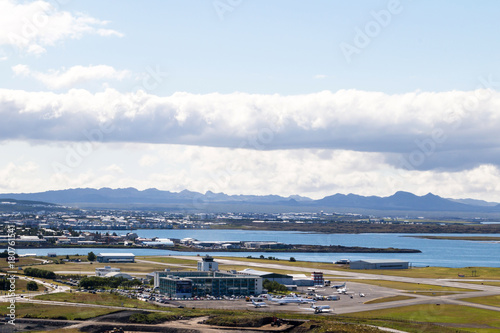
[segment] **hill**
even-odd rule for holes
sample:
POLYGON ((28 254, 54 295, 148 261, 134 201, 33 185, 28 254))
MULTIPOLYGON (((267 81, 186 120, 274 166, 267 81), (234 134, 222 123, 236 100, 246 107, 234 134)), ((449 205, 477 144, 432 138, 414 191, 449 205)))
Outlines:
POLYGON ((54 205, 46 202, 53 202, 63 205, 71 205, 86 208, 149 209, 158 209, 192 211, 245 211, 249 212, 292 211, 318 211, 322 209, 335 210, 355 209, 360 210, 430 212, 459 212, 482 213, 500 213, 500 204, 481 205, 472 200, 465 199, 460 201, 446 199, 431 193, 421 196, 406 192, 400 191, 388 197, 336 194, 316 200, 300 196, 292 196, 286 197, 275 195, 231 195, 209 191, 204 194, 186 190, 179 192, 173 192, 154 189, 138 190, 134 188, 123 188, 119 189, 103 188, 99 189, 87 188, 70 189, 34 193, 18 193, 0 194, 0 199, 7 198, 18 200, 31 200, 32 204, 45 205, 54 205))

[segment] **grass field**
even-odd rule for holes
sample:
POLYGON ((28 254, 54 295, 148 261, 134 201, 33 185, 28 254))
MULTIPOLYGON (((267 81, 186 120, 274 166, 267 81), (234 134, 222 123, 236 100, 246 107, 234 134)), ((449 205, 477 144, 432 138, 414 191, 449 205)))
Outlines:
POLYGON ((159 256, 137 256, 136 259, 141 260, 155 261, 156 262, 171 264, 190 265, 194 267, 198 266, 197 265, 197 261, 194 257, 192 260, 175 258, 170 257, 166 256, 167 257, 159 256))
POLYGON ((472 298, 468 298, 460 299, 463 301, 471 302, 473 303, 487 305, 493 306, 500 307, 500 295, 494 295, 496 296, 478 297, 472 298))
MULTIPOLYGON (((17 269, 20 266, 24 267, 25 266, 37 264, 39 264, 43 261, 39 260, 37 260, 33 258, 29 257, 23 257, 19 258, 19 261, 14 264, 17 269)), ((0 269, 9 270, 9 262, 6 261, 3 257, 1 261, 0 259, 0 269)))
POLYGON ((119 306, 132 308, 151 309, 163 309, 165 308, 146 302, 140 301, 136 299, 132 299, 118 295, 106 293, 100 293, 96 294, 75 292, 77 293, 56 293, 36 296, 35 298, 42 300, 65 302, 82 303, 102 305, 113 306, 119 306))
POLYGON ((472 279, 487 279, 500 280, 500 268, 493 267, 471 267, 459 268, 437 267, 426 267, 422 268, 415 268, 404 270, 359 270, 360 273, 407 277, 420 278, 449 279, 457 279, 459 275, 464 275, 465 278, 472 279))
POLYGON ((463 330, 470 330, 473 332, 498 332, 500 329, 500 317, 496 311, 487 310, 464 306, 443 304, 442 305, 430 304, 425 304, 388 309, 381 309, 373 311, 369 311, 350 314, 346 317, 357 318, 368 318, 375 319, 377 318, 397 320, 405 320, 417 322, 440 323, 446 323, 463 330), (472 325, 477 327, 464 327, 461 325, 472 325))
POLYGON ((401 282, 396 281, 376 280, 366 280, 351 280, 358 283, 374 285, 395 289, 399 290, 412 291, 420 291, 443 292, 464 292, 475 291, 477 290, 470 289, 450 287, 441 286, 437 285, 424 284, 401 282))
MULTIPOLYGON (((53 319, 84 320, 98 316, 111 313, 117 311, 104 308, 76 307, 68 307, 56 305, 44 305, 29 303, 17 303, 16 305, 16 317, 27 318, 36 318, 45 319, 49 318, 53 319)), ((1 316, 5 316, 8 303, 0 303, 1 316)))
POLYGON ((411 299, 415 298, 415 297, 399 295, 395 296, 392 296, 374 299, 363 303, 366 304, 371 304, 380 303, 397 301, 411 299))
MULTIPOLYGON (((422 268, 417 268, 394 270, 351 270, 353 271, 368 274, 372 274, 407 277, 422 278, 434 278, 439 279, 448 278, 450 279, 457 278, 459 274, 467 278, 488 279, 496 279, 500 280, 500 268, 482 267, 451 268, 445 267, 424 267, 422 268)), ((336 265, 332 263, 316 262, 308 262, 300 261, 292 262, 285 260, 251 259, 247 258, 225 257, 216 257, 222 259, 236 260, 248 262, 272 264, 278 264, 299 267, 303 267, 327 270, 350 271, 349 267, 344 267, 340 265, 336 265)))
MULTIPOLYGON (((79 263, 73 263, 69 262, 64 264, 50 264, 39 266, 38 268, 51 271, 71 271, 76 273, 74 274, 79 274, 79 272, 94 272, 96 268, 101 268, 105 266, 109 266, 109 263, 95 263, 91 264, 87 262, 79 263)), ((120 268, 122 272, 129 273, 148 273, 159 270, 164 270, 166 266, 159 264, 158 265, 147 263, 124 263, 112 264, 111 266, 115 268, 120 268)))

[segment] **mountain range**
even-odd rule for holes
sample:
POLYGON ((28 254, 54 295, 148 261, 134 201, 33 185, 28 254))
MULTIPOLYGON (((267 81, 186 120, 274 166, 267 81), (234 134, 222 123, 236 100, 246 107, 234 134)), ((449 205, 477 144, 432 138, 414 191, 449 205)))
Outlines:
POLYGON ((154 207, 161 208, 203 210, 210 207, 213 212, 215 208, 225 211, 245 211, 245 206, 249 209, 259 207, 261 211, 269 211, 274 207, 297 211, 302 210, 307 211, 325 209, 337 210, 342 209, 355 209, 385 211, 456 212, 471 212, 494 213, 500 212, 500 204, 472 199, 447 199, 430 193, 420 196, 407 192, 399 191, 388 197, 336 194, 316 200, 297 195, 286 197, 275 195, 232 195, 210 192, 202 193, 185 190, 178 192, 173 192, 154 189, 138 190, 134 188, 123 188, 119 189, 103 188, 99 189, 87 188, 69 189, 32 193, 14 193, 0 194, 0 199, 34 200, 84 208, 121 208, 154 207))

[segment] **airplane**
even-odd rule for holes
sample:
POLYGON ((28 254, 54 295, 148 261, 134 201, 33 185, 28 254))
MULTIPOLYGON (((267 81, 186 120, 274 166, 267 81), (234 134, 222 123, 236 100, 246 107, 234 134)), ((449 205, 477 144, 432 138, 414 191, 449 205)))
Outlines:
POLYGON ((332 288, 338 289, 341 288, 345 288, 346 286, 346 282, 342 283, 344 284, 338 285, 334 285, 330 287, 332 288))
POLYGON ((314 303, 315 301, 316 300, 304 298, 295 296, 291 297, 278 298, 274 298, 270 296, 268 298, 270 301, 278 303, 280 305, 284 305, 290 303, 296 303, 300 304, 305 303, 314 303))
POLYGON ((347 294, 347 287, 345 287, 337 289, 337 292, 340 294, 347 294))
POLYGON ((310 310, 314 311, 315 314, 317 314, 325 312, 330 312, 331 310, 330 306, 328 305, 316 305, 312 304, 310 308, 302 308, 305 310, 310 310))
POLYGON ((252 300, 252 304, 248 304, 248 306, 254 306, 256 308, 267 307, 268 305, 268 304, 262 301, 258 301, 252 300))

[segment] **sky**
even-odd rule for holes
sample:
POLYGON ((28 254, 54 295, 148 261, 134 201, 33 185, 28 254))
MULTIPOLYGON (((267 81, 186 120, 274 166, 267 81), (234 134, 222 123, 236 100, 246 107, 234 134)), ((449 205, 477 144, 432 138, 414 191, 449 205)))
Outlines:
POLYGON ((0 193, 35 192, 79 187, 157 189, 179 192, 185 189, 205 193, 302 195, 317 199, 337 193, 388 196, 400 190, 422 195, 430 193, 450 198, 471 198, 500 202, 500 26, 498 1, 432 1, 390 0, 386 1, 284 0, 153 0, 145 2, 122 0, 50 0, 28 1, 0 0, 0 193))

